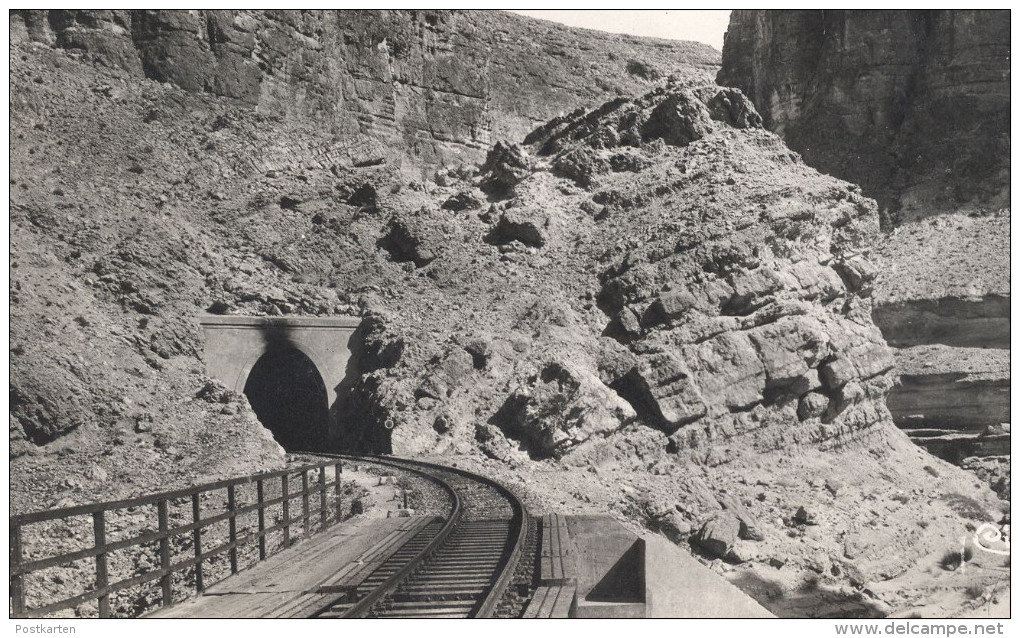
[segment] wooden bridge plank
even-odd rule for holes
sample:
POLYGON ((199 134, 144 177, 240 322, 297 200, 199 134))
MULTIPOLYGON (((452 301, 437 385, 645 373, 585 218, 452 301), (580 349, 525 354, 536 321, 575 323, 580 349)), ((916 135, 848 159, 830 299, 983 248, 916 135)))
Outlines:
POLYGON ((542 556, 559 556, 566 555, 571 553, 571 545, 569 541, 569 535, 565 526, 553 526, 543 530, 543 537, 542 556))
POLYGON ((420 531, 423 527, 431 521, 433 517, 419 517, 404 520, 409 521, 401 525, 344 568, 340 570, 319 586, 319 591, 325 592, 336 591, 357 586, 407 541, 420 531))
POLYGON ((376 545, 399 528, 417 523, 415 519, 366 519, 339 524, 273 556, 208 588, 204 595, 196 597, 172 607, 156 610, 151 617, 198 617, 221 618, 266 617, 292 613, 308 607, 308 601, 316 597, 329 597, 317 592, 317 588, 360 557, 371 552, 376 545))
POLYGON ((541 609, 547 597, 549 597, 552 587, 542 586, 537 589, 523 615, 524 618, 538 618, 540 609, 541 609))
POLYGON ((358 585, 380 565, 431 521, 432 517, 408 518, 391 532, 351 563, 317 586, 306 591, 300 596, 287 601, 284 605, 271 607, 258 614, 263 617, 282 618, 305 618, 319 611, 327 604, 336 598, 336 594, 358 585))
POLYGON ((523 618, 568 618, 576 590, 574 585, 550 585, 539 587, 536 591, 524 613, 523 618))
POLYGON ((577 578, 574 567, 573 546, 570 540, 565 517, 558 514, 545 514, 542 519, 542 539, 539 559, 540 563, 540 569, 539 578, 541 583, 548 585, 568 583, 577 578))
POLYGON ((549 618, 568 618, 575 594, 576 588, 572 584, 559 587, 558 595, 550 614, 549 618))

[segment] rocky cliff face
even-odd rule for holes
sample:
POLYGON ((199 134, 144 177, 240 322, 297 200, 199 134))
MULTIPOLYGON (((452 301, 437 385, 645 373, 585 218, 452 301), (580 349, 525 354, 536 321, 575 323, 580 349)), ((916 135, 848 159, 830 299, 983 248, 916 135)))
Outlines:
POLYGON ((956 10, 938 11, 734 10, 726 37, 718 83, 743 89, 758 107, 768 128, 778 133, 815 168, 859 184, 889 212, 893 222, 948 209, 973 208, 995 209, 1009 206, 1009 106, 1010 16, 1008 11, 956 10))
MULTIPOLYGON (((138 467, 175 473, 233 472, 232 458, 259 465, 280 459, 280 451, 237 397, 207 392, 201 402, 165 403, 167 395, 195 396, 206 380, 195 361, 170 374, 179 356, 200 357, 201 339, 187 317, 217 300, 199 292, 201 279, 219 271, 220 252, 180 238, 202 234, 208 219, 188 220, 175 212, 186 199, 199 211, 220 208, 256 183, 246 207, 294 212, 316 209, 320 226, 341 229, 335 204, 350 212, 375 203, 375 186, 400 189, 407 173, 448 180, 441 164, 461 165, 460 174, 470 173, 493 137, 521 136, 559 111, 645 87, 672 71, 703 78, 719 58, 711 48, 691 43, 651 41, 578 30, 497 12, 255 11, 19 11, 11 13, 12 58, 19 95, 12 103, 16 190, 12 195, 12 219, 27 222, 12 240, 12 269, 25 268, 12 284, 14 378, 11 385, 12 455, 29 456, 52 445, 85 451, 77 466, 102 465, 99 451, 131 442, 148 447, 106 486, 73 476, 54 479, 72 489, 129 484, 138 467), (198 434, 210 452, 181 463, 188 439, 198 434), (169 412, 188 427, 151 428, 151 423, 169 412), (307 193, 309 175, 326 175, 321 192, 307 193), (140 317, 106 316, 108 302, 140 317), (168 374, 181 384, 173 391, 156 390, 168 374), (149 255, 173 252, 169 271, 149 255), (95 346, 82 351, 68 345, 81 341, 95 346), (144 237, 143 248, 127 236, 144 237)), ((242 227, 246 262, 225 285, 254 314, 359 312, 329 288, 328 278, 302 274, 311 267, 324 273, 336 258, 365 266, 359 254, 343 255, 324 243, 312 250, 289 243, 295 226, 272 229, 258 223, 242 227), (283 286, 265 280, 264 258, 290 273, 283 286)), ((58 502, 64 491, 42 486, 58 502)))
POLYGON ((537 124, 576 107, 594 104, 609 96, 639 92, 652 81, 678 71, 711 73, 716 67, 719 54, 706 45, 684 42, 656 41, 579 30, 500 12, 470 11, 120 11, 16 11, 12 17, 12 37, 49 44, 128 73, 130 77, 170 82, 184 89, 235 99, 269 116, 315 117, 325 139, 365 134, 337 163, 351 165, 410 158, 407 170, 414 173, 424 166, 474 164, 496 139, 519 139, 537 124))

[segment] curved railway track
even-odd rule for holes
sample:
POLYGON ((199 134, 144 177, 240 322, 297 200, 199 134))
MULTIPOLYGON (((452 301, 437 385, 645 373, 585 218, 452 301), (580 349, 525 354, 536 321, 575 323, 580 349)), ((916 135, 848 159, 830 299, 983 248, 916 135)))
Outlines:
POLYGON ((529 515, 523 503, 509 490, 496 481, 455 468, 423 462, 364 456, 315 455, 385 466, 416 474, 436 483, 448 497, 449 511, 445 517, 436 517, 370 574, 351 592, 339 596, 313 615, 320 618, 397 617, 481 618, 494 616, 512 578, 524 549, 529 525, 529 515))

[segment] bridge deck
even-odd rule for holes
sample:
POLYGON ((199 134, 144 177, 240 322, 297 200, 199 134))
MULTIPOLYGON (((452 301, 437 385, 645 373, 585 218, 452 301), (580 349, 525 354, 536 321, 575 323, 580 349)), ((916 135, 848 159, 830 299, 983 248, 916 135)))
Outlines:
POLYGON ((327 584, 341 572, 350 571, 352 565, 368 557, 392 552, 402 544, 402 537, 414 535, 424 519, 418 518, 364 518, 345 522, 312 537, 208 588, 204 594, 171 607, 157 610, 150 617, 175 618, 243 618, 304 617, 326 602, 330 594, 319 593, 319 587, 327 584))

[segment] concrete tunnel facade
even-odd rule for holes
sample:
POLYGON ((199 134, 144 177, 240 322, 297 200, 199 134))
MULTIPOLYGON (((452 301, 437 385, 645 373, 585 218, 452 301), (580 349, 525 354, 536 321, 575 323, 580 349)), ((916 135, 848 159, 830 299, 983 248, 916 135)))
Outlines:
MULTIPOLYGON (((362 322, 358 317, 266 317, 223 315, 205 315, 198 318, 205 336, 204 356, 208 375, 239 394, 244 394, 249 378, 257 364, 266 356, 281 352, 296 351, 306 357, 320 377, 325 390, 325 407, 329 412, 328 430, 333 434, 339 433, 338 415, 334 409, 337 399, 337 388, 347 375, 352 352, 350 339, 362 322)), ((283 443, 277 431, 273 433, 283 443)), ((271 424, 262 422, 272 429, 271 424)))

